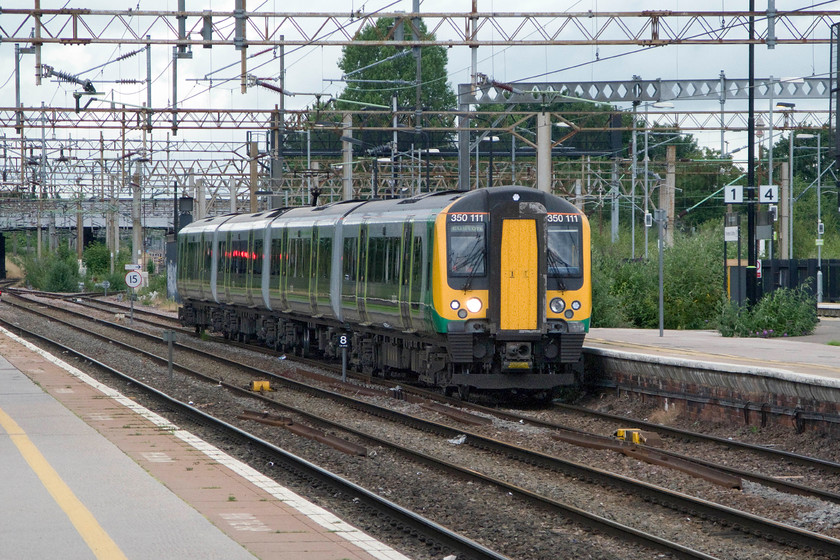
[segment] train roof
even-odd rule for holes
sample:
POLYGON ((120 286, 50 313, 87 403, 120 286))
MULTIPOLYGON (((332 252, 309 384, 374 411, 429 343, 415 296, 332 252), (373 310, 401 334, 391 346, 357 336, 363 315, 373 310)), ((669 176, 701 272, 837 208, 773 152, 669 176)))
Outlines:
POLYGON ((525 186, 503 186, 467 191, 441 191, 425 193, 409 198, 356 200, 340 201, 314 207, 281 208, 252 214, 231 214, 202 219, 184 227, 181 231, 185 233, 213 230, 224 224, 224 229, 238 229, 237 225, 274 222, 275 226, 290 225, 303 226, 334 223, 343 218, 348 223, 355 223, 373 218, 379 218, 391 222, 399 222, 411 217, 432 216, 454 203, 457 211, 482 211, 495 203, 510 199, 542 203, 548 212, 580 213, 579 209, 563 198, 525 186), (282 216, 282 221, 274 221, 282 216))

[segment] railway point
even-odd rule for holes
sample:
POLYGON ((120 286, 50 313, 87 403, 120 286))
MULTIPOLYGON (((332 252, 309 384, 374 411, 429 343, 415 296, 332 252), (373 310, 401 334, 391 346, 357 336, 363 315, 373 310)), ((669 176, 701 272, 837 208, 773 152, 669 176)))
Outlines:
POLYGON ((299 560, 405 560, 404 556, 229 456, 54 357, 4 331, 0 335, 0 469, 5 483, 0 487, 0 558, 127 559, 193 558, 227 560, 294 557, 299 560))

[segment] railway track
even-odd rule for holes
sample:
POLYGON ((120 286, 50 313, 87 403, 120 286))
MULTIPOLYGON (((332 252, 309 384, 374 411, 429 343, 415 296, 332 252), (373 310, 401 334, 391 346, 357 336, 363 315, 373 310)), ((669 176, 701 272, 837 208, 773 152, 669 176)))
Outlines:
MULTIPOLYGON (((645 500, 665 504, 679 511, 683 511, 742 528, 755 534, 773 535, 776 540, 792 543, 823 554, 837 555, 840 551, 835 540, 786 527, 782 524, 739 513, 698 499, 688 499, 675 493, 620 477, 616 478, 600 472, 525 449, 444 425, 403 415, 395 420, 400 415, 386 408, 373 406, 360 400, 330 395, 331 399, 342 401, 344 406, 364 411, 378 418, 388 417, 392 421, 398 421, 419 431, 433 432, 447 438, 465 437, 465 441, 479 449, 489 449, 501 456, 512 457, 525 464, 536 464, 545 469, 562 472, 569 478, 591 480, 603 485, 622 488, 628 495, 643 496, 645 500)), ((500 480, 494 480, 490 477, 481 481, 485 484, 493 484, 507 492, 514 493, 524 499, 539 500, 539 496, 528 496, 528 491, 500 480)), ((350 431, 346 426, 331 424, 324 418, 314 419, 310 420, 327 425, 332 430, 343 430, 358 438, 367 438, 379 447, 387 443, 377 439, 370 434, 350 431)), ((259 369, 247 375, 265 377, 270 373, 259 369)), ((574 510, 567 510, 562 516, 575 518, 574 510)), ((226 364, 230 369, 241 365, 235 362, 226 364)), ((608 529, 603 526, 598 530, 612 532, 615 528, 608 529)), ((411 454, 411 449, 402 449, 400 453, 411 454)), ((679 557, 704 557, 700 556, 683 556, 687 552, 681 552, 679 557)), ((452 469, 441 464, 436 469, 452 469)), ((550 502, 542 502, 540 507, 546 508, 550 502)), ((466 476, 463 465, 459 476, 466 476)), ((228 387, 232 391, 243 384, 228 387)), ((312 392, 314 388, 308 387, 305 391, 312 392)), ((413 460, 422 461, 418 456, 413 460)))
POLYGON ((217 417, 206 413, 151 386, 146 384, 126 373, 97 360, 79 351, 31 331, 13 327, 26 338, 35 340, 66 355, 72 355, 98 369, 133 386, 171 411, 195 423, 220 433, 229 438, 234 438, 255 449, 265 460, 310 483, 314 482, 327 487, 348 502, 355 504, 367 515, 385 516, 398 530, 420 535, 430 543, 432 548, 467 558, 494 560, 505 560, 506 557, 437 524, 424 517, 399 506, 327 470, 323 469, 217 417))

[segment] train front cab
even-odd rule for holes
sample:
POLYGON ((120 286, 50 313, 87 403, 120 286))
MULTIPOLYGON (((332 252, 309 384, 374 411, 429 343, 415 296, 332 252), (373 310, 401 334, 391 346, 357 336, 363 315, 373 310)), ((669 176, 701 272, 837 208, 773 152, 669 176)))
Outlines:
POLYGON ((567 201, 527 188, 507 187, 473 192, 456 202, 437 219, 436 230, 438 258, 434 272, 435 308, 440 315, 440 326, 446 333, 452 370, 451 387, 466 391, 470 389, 544 391, 576 384, 574 366, 579 363, 585 333, 588 329, 591 305, 589 230, 585 216, 567 201))

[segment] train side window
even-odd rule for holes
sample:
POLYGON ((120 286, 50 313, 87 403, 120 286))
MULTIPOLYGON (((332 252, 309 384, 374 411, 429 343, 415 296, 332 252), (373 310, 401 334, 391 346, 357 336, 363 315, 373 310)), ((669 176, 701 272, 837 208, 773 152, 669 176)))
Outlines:
MULTIPOLYGON (((212 236, 210 235, 202 234, 203 250, 203 270, 209 271, 211 270, 213 253, 212 244, 212 236)), ((199 274, 197 270, 195 274, 199 274)))
POLYGON ((343 246, 343 272, 345 281, 355 281, 357 276, 357 270, 356 266, 357 262, 357 238, 348 238, 350 237, 344 239, 343 246))
POLYGON ((332 258, 332 238, 328 237, 321 237, 318 241, 318 268, 317 275, 320 280, 329 280, 330 278, 332 258))
POLYGON ((280 276, 282 272, 283 257, 282 248, 282 238, 278 236, 271 239, 271 253, 270 276, 280 276))
MULTIPOLYGON (((259 232, 257 236, 253 240, 253 273, 256 279, 262 278, 262 266, 264 254, 264 239, 259 235, 263 232, 259 232)), ((259 279, 253 285, 259 285, 259 279)))
POLYGON ((412 261, 411 264, 411 301, 414 303, 421 301, 422 293, 423 254, 422 249, 422 238, 416 235, 413 239, 412 261))
POLYGON ((484 223, 472 224, 459 224, 448 224, 448 267, 450 276, 482 276, 486 274, 486 236, 484 223))
POLYGON ((569 225, 549 225, 547 235, 547 249, 548 273, 550 277, 577 277, 581 275, 581 254, 580 231, 577 227, 569 225))
POLYGON ((370 237, 368 245, 368 269, 367 281, 370 283, 381 283, 385 281, 386 271, 386 238, 376 237, 370 237))
POLYGON ((230 258, 230 239, 231 235, 228 231, 224 240, 220 240, 219 247, 219 253, 220 253, 217 266, 217 271, 222 278, 223 278, 228 268, 228 262, 230 258))

